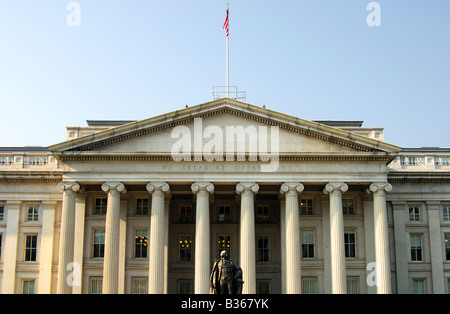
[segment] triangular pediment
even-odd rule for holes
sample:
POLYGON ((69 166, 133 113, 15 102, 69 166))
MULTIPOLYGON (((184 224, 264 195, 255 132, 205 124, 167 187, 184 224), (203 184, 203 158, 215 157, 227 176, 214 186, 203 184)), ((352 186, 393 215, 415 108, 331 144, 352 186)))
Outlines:
MULTIPOLYGON (((178 138, 174 132, 182 130, 189 133, 193 152, 199 139, 202 138, 202 147, 215 139, 217 144, 218 137, 222 137, 223 151, 226 151, 227 137, 231 128, 237 133, 247 132, 247 140, 251 141, 250 133, 257 132, 254 138, 258 141, 267 139, 268 150, 271 150, 272 129, 277 128, 279 151, 280 156, 312 155, 317 154, 324 155, 385 154, 395 154, 400 151, 400 147, 337 128, 291 116, 249 104, 230 99, 224 98, 162 115, 108 129, 100 132, 51 146, 50 150, 58 157, 88 154, 148 155, 169 155, 176 143, 180 141, 182 135, 178 132, 178 138)), ((235 141, 240 141, 236 133, 235 141)))

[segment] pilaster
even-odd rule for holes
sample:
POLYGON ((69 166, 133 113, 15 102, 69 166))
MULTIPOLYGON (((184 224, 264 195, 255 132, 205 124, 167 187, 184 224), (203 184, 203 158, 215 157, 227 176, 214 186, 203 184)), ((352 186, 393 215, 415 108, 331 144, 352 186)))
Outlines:
POLYGON ((5 294, 11 294, 15 293, 15 287, 17 254, 19 223, 21 201, 6 201, 7 219, 7 225, 5 242, 5 246, 2 250, 3 266, 2 293, 5 294))
POLYGON ((397 281, 397 294, 409 294, 408 258, 408 247, 406 237, 406 217, 405 219, 406 201, 392 201, 393 213, 394 226, 395 248, 396 273, 397 281))
POLYGON ((443 267, 444 260, 442 248, 443 248, 442 240, 442 236, 440 224, 440 211, 441 205, 439 201, 426 201, 427 208, 430 238, 431 256, 432 275, 433 291, 434 294, 445 294, 444 272, 443 267))
POLYGON ((39 278, 38 294, 50 294, 51 292, 52 271, 53 251, 54 234, 55 214, 55 210, 57 205, 57 201, 43 201, 42 204, 43 211, 42 212, 42 233, 41 238, 39 278))

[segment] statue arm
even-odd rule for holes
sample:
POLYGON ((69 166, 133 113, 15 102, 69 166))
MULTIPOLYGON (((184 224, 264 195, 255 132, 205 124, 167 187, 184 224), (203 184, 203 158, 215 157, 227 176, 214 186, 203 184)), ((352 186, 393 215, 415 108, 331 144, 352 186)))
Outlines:
POLYGON ((216 287, 217 279, 217 275, 218 261, 215 261, 211 272, 210 279, 210 288, 214 290, 216 287))
POLYGON ((242 268, 241 270, 240 266, 233 262, 234 274, 234 278, 237 282, 242 281, 242 268))

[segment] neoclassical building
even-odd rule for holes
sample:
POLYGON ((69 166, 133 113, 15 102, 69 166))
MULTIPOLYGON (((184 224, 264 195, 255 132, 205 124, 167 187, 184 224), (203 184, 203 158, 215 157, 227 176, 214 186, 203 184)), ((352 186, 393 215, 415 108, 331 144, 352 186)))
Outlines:
POLYGON ((224 248, 243 269, 244 293, 450 293, 450 149, 434 148, 403 148, 384 142, 383 128, 364 128, 361 121, 310 121, 231 99, 224 98, 139 121, 88 121, 88 127, 67 127, 67 141, 47 147, 0 148, 0 293, 197 293, 209 293, 209 277, 213 262, 224 248))

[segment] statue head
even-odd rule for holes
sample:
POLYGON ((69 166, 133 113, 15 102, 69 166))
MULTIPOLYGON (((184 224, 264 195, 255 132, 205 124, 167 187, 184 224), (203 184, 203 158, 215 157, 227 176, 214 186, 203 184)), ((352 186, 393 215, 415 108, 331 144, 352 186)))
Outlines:
POLYGON ((229 259, 228 251, 224 250, 220 253, 220 258, 229 259))

